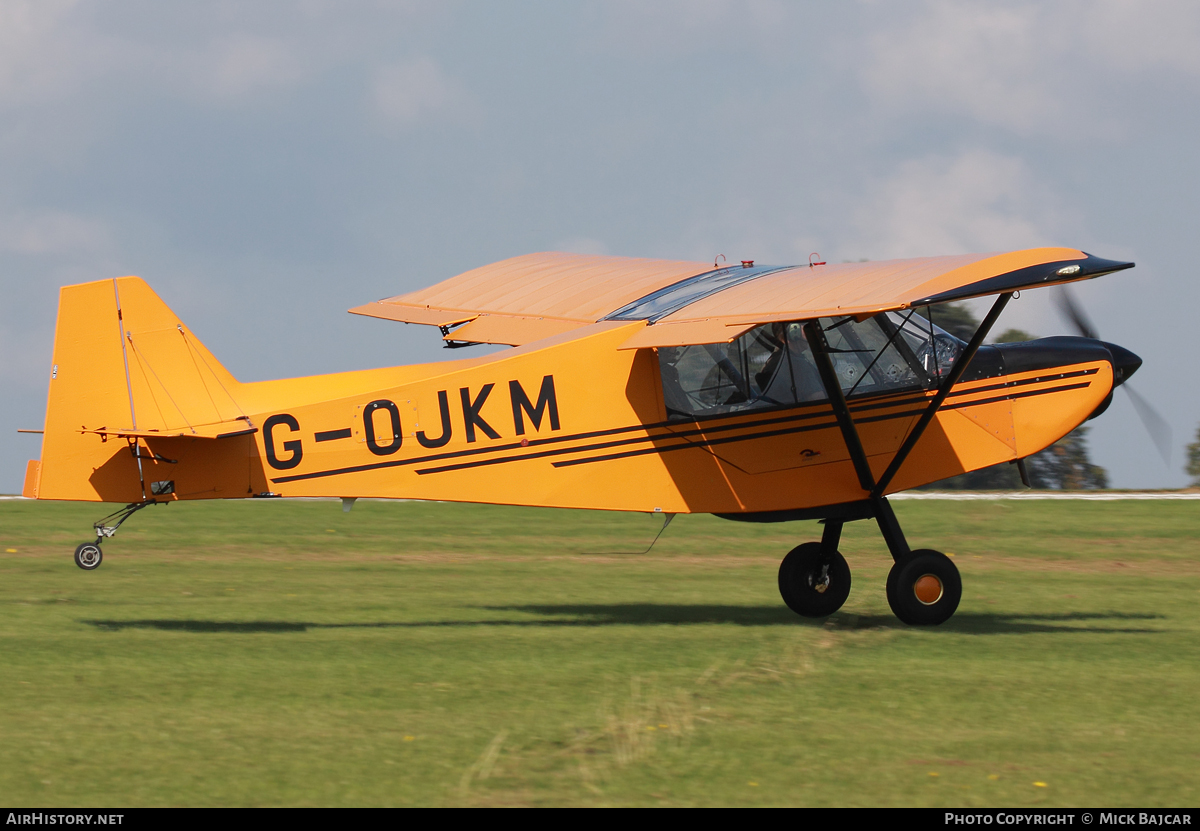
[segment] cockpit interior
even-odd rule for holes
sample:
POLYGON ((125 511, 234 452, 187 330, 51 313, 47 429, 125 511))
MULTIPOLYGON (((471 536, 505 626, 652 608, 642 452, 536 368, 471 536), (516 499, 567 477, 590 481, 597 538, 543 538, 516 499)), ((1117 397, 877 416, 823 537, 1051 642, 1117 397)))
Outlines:
MULTIPOLYGON (((658 357, 668 418, 685 419, 821 401, 827 398, 804 331, 804 321, 763 324, 727 343, 658 348, 658 357)), ((852 317, 820 319, 836 374, 846 399, 887 393, 936 387, 961 355, 966 344, 911 310, 904 312, 886 312, 862 319, 852 317)))

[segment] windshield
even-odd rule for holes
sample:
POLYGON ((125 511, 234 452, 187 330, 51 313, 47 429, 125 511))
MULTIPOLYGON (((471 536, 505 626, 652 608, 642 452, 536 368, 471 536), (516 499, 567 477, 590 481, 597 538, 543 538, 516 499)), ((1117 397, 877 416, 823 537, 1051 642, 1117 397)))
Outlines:
MULTIPOLYGON (((811 350, 803 331, 804 321, 760 325, 728 344, 706 344, 658 348, 664 398, 669 417, 680 418, 795 405, 827 399, 811 350)), ((935 387, 938 379, 946 375, 960 355, 965 344, 921 317, 908 313, 883 313, 859 322, 850 317, 819 319, 829 346, 831 361, 843 393, 848 398, 935 387)))

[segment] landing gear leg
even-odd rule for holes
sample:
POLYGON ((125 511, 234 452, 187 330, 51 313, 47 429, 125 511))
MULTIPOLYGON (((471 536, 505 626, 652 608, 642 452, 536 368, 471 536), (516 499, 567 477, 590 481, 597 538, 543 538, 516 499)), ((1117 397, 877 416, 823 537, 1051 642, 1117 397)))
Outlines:
POLYGON ((121 525, 132 515, 143 508, 154 504, 158 504, 156 500, 146 500, 138 503, 132 503, 94 523, 94 529, 96 533, 96 539, 94 543, 82 543, 76 548, 74 556, 75 562, 78 567, 85 570, 94 570, 100 566, 103 558, 100 542, 104 539, 113 537, 121 525), (106 524, 115 518, 116 522, 111 525, 106 524))
POLYGON ((893 613, 903 622, 910 625, 938 625, 949 619, 957 609, 962 596, 962 582, 956 566, 945 554, 927 549, 914 551, 910 550, 892 508, 884 497, 876 502, 876 519, 894 560, 886 581, 886 596, 893 613))
POLYGON ((877 523, 892 556, 895 564, 889 572, 886 582, 886 594, 890 607, 893 603, 893 579, 897 572, 897 565, 908 558, 912 553, 896 517, 887 499, 881 497, 875 501, 875 516, 877 523))
POLYGON ((851 586, 850 568, 837 548, 843 523, 839 520, 826 520, 822 541, 805 543, 792 550, 781 563, 778 576, 780 593, 788 607, 801 616, 814 618, 825 617, 838 611, 847 599, 851 586))
MULTIPOLYGON (((911 552, 884 493, 966 369, 1013 293, 1007 292, 1000 295, 946 376, 936 386, 937 390, 880 477, 876 479, 844 396, 830 356, 831 351, 820 321, 808 321, 803 329, 862 490, 868 495, 868 501, 895 562, 887 582, 888 601, 894 613, 904 622, 911 624, 937 625, 952 617, 961 597, 961 582, 957 570, 945 555, 930 551, 911 552)), ((782 566, 780 580, 782 590, 784 569, 782 566)))

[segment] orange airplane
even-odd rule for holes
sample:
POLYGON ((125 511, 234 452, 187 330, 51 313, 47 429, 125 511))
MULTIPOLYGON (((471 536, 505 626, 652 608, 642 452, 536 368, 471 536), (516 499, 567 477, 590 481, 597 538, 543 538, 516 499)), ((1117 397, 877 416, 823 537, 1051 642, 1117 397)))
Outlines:
POLYGON ((180 500, 261 497, 343 497, 346 511, 357 497, 419 499, 663 513, 709 513, 740 522, 823 520, 822 538, 788 552, 778 573, 785 604, 802 616, 823 617, 842 607, 852 578, 838 547, 844 522, 875 518, 895 561, 885 586, 891 608, 905 624, 939 624, 955 613, 963 590, 955 564, 939 551, 910 549, 887 499, 888 494, 1006 461, 1019 464, 1100 412, 1142 361, 1126 349, 1091 338, 1059 337, 1018 344, 981 345, 1005 305, 1020 290, 1087 279, 1133 266, 1064 247, 1004 253, 827 265, 732 265, 549 253, 522 256, 475 269, 427 289, 350 309, 353 313, 439 327, 447 347, 502 343, 515 349, 448 362, 253 383, 239 383, 141 279, 131 276, 62 288, 41 458, 28 463, 23 493, 39 499, 129 503, 95 525, 96 539, 76 548, 75 563, 89 571, 102 563, 100 543, 141 507, 180 500), (998 294, 971 342, 965 344, 916 313, 922 306, 998 294))

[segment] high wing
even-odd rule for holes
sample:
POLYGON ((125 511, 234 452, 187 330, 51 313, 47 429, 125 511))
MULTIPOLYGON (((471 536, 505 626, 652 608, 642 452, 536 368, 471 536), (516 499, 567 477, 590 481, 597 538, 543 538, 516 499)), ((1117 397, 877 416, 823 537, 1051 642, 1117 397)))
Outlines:
POLYGON ((472 270, 416 292, 373 302, 348 310, 352 313, 411 323, 437 325, 445 330, 460 325, 446 340, 469 342, 521 345, 593 323, 625 305, 655 291, 714 269, 704 263, 548 252, 520 256, 472 270))
POLYGON ((1006 253, 976 254, 811 266, 757 266, 750 262, 718 269, 703 263, 555 253, 532 254, 477 268, 426 289, 356 307, 352 313, 441 327, 446 341, 522 345, 603 320, 644 321, 648 324, 621 345, 624 349, 726 342, 763 323, 848 315, 859 316, 1091 278, 1131 267, 1133 263, 1101 259, 1072 248, 1037 248, 1006 253))

